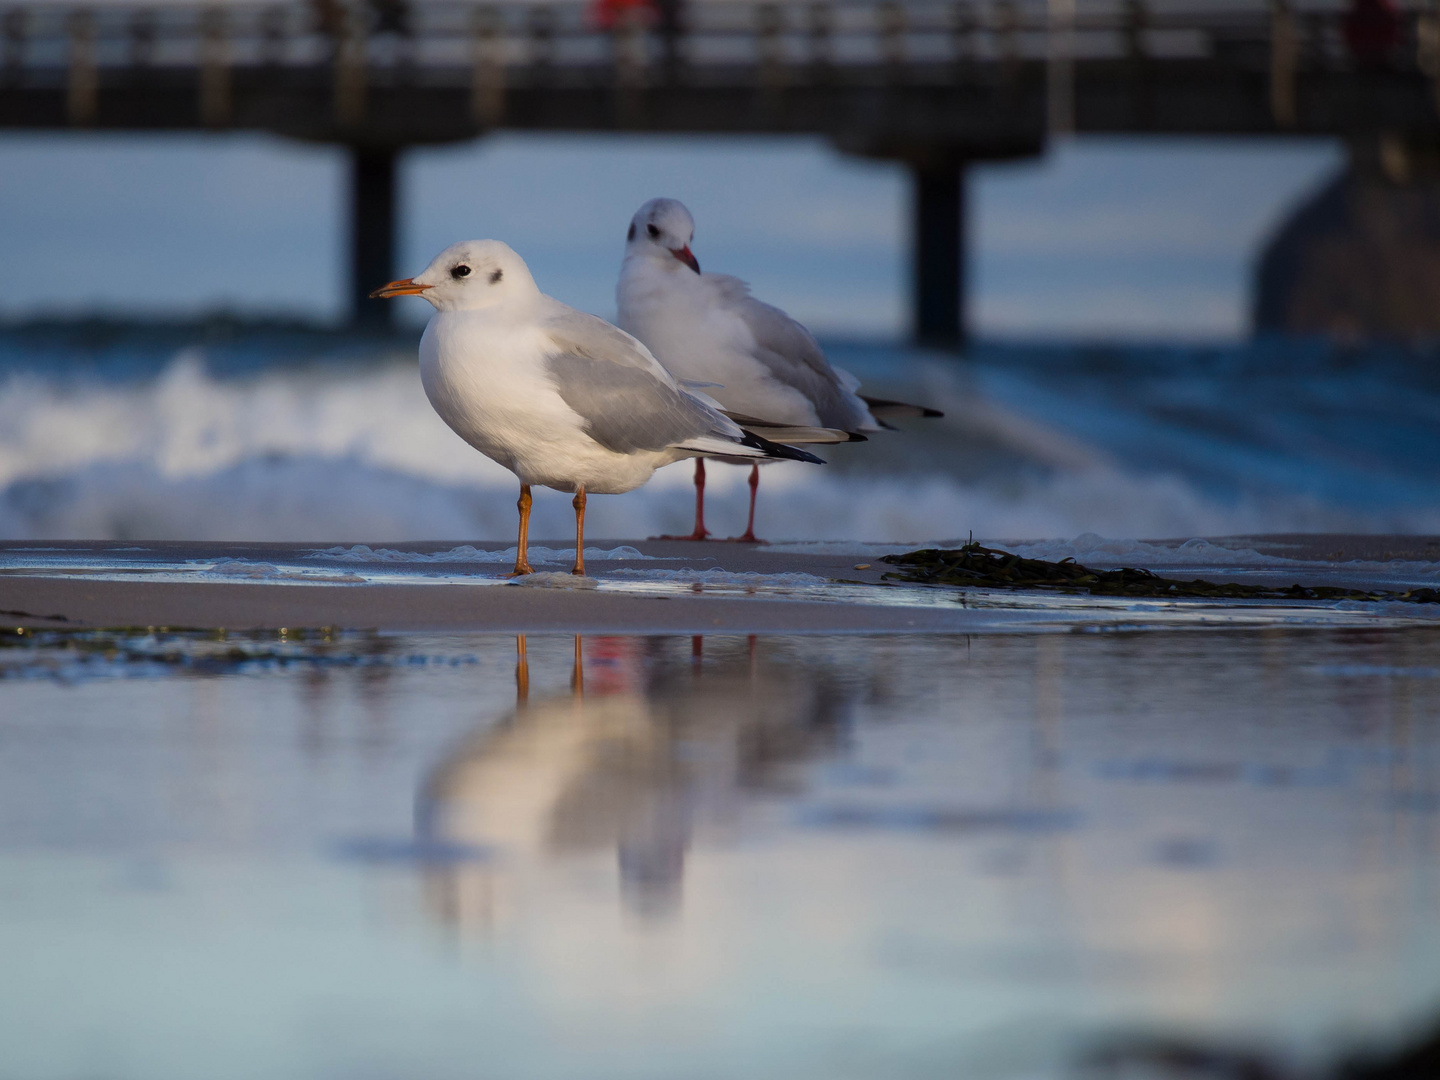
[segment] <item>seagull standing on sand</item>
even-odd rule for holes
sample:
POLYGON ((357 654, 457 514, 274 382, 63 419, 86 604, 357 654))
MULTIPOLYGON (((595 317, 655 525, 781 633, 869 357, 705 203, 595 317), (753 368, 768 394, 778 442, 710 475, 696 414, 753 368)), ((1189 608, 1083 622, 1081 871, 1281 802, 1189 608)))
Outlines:
MULTIPOLYGON (((644 204, 631 220, 617 289, 618 325, 643 342, 676 377, 699 384, 732 415, 759 418, 771 423, 813 426, 849 432, 852 441, 864 441, 864 434, 889 427, 886 419, 943 415, 936 410, 858 395, 859 380, 830 364, 808 330, 779 309, 753 298, 746 283, 731 276, 702 272, 689 246, 695 226, 688 209, 677 200, 659 197, 644 204)), ((704 461, 696 458, 696 520, 693 534, 672 539, 704 540, 708 535, 703 519, 704 461)), ((746 532, 735 540, 755 543, 754 515, 760 463, 754 460, 750 478, 750 506, 746 532)))
POLYGON ((533 572, 526 558, 532 484, 572 493, 576 519, 576 575, 583 575, 583 528, 587 493, 620 494, 644 484, 656 469, 686 457, 783 458, 820 463, 820 458, 749 433, 708 402, 682 388, 641 343, 605 321, 572 308, 540 292, 523 260, 503 242, 479 239, 451 245, 418 276, 392 282, 372 292, 373 297, 423 295, 435 309, 418 347, 422 382, 429 401, 443 420, 466 442, 516 474, 520 482, 519 536, 513 576, 533 572))

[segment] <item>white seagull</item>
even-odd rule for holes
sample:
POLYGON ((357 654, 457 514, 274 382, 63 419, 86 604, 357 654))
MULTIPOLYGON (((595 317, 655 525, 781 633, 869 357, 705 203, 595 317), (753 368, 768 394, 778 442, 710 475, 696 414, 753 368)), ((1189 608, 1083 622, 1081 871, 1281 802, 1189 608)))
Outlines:
POLYGON ((620 494, 644 484, 657 468, 687 457, 784 458, 820 463, 819 458, 746 431, 709 402, 681 387, 640 342, 604 321, 541 293, 523 260, 506 244, 491 239, 457 243, 441 252, 420 275, 386 284, 371 296, 423 295, 435 309, 418 347, 421 379, 430 403, 447 425, 469 444, 516 474, 520 483, 518 548, 514 576, 533 572, 526 559, 532 484, 574 493, 576 520, 576 575, 584 574, 583 529, 587 493, 620 494))
MULTIPOLYGON (((617 289, 618 325, 643 342, 675 376, 700 386, 733 415, 762 418, 767 422, 842 430, 861 442, 865 434, 889 427, 888 418, 942 416, 937 410, 859 395, 859 380, 830 364, 811 333, 782 310, 754 299, 746 282, 727 275, 702 273, 690 246, 695 224, 687 208, 677 200, 659 197, 644 204, 631 220, 617 289)), ((696 458, 696 520, 694 533, 681 539, 703 540, 709 535, 703 521, 704 462, 696 458)), ((755 543, 754 515, 759 476, 757 460, 750 475, 750 506, 746 532, 735 540, 755 543)))

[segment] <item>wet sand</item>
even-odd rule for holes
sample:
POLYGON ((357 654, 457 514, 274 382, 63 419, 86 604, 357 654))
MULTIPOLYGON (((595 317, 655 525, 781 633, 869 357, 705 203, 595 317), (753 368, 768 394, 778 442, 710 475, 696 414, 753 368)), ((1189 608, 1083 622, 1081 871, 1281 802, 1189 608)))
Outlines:
POLYGON ((978 620, 962 611, 886 610, 784 600, 634 596, 546 588, 496 588, 479 591, 463 586, 375 585, 349 590, 320 585, 206 584, 91 582, 34 578, 4 582, 2 618, 16 626, 53 628, 161 626, 173 628, 223 627, 234 630, 322 627, 392 630, 554 631, 651 633, 790 632, 841 630, 956 632, 982 628, 978 620))
MULTIPOLYGON (((472 562, 453 554, 464 542, 373 544, 356 556, 353 544, 126 542, 11 542, 0 545, 0 615, 9 626, 72 628, 156 626, 245 630, 314 627, 397 630, 682 632, 966 632, 1054 623, 1054 611, 1006 604, 966 606, 956 590, 889 587, 879 555, 908 545, 829 544, 758 546, 721 543, 592 540, 586 550, 632 549, 644 558, 590 558, 588 581, 575 582, 564 573, 562 541, 535 542, 535 548, 552 550, 545 572, 522 584, 503 582, 504 563, 480 556, 505 551, 505 543, 475 543, 472 562)), ((1220 563, 1210 570, 1182 560, 1169 567, 1163 551, 1177 550, 1186 541, 1153 541, 1148 570, 1284 585, 1295 582, 1381 589, 1428 579, 1440 570, 1440 537, 1316 535, 1217 538, 1220 563), (1231 552, 1266 556, 1255 565, 1222 561, 1231 552)))

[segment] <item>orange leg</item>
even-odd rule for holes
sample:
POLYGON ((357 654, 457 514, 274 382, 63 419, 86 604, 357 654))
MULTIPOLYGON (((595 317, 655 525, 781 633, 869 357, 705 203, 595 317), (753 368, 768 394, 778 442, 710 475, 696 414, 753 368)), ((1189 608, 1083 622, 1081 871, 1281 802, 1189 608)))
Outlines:
POLYGON ((571 573, 578 576, 584 576, 585 572, 583 552, 584 542, 584 521, 586 502, 586 494, 583 486, 579 486, 572 502, 576 516, 576 561, 571 573))
POLYGON ((710 535, 704 524, 704 491, 706 476, 703 458, 697 458, 695 467, 694 482, 696 489, 696 503, 695 526, 692 534, 682 536, 674 535, 665 535, 656 537, 652 539, 667 540, 700 541, 707 539, 710 535))
POLYGON ((517 546, 517 556, 514 569, 508 577, 520 576, 534 572, 527 559, 528 543, 528 523, 532 502, 530 486, 522 483, 517 506, 519 513, 519 532, 517 546))
POLYGON ((526 635, 522 634, 516 637, 517 656, 516 673, 516 700, 517 708, 528 702, 529 678, 526 635))
POLYGON ((730 542, 743 542, 761 544, 768 542, 760 540, 754 535, 754 524, 755 510, 759 481, 759 469, 758 465, 752 465, 752 471, 748 482, 750 489, 749 511, 746 530, 744 534, 738 537, 729 538, 730 542))

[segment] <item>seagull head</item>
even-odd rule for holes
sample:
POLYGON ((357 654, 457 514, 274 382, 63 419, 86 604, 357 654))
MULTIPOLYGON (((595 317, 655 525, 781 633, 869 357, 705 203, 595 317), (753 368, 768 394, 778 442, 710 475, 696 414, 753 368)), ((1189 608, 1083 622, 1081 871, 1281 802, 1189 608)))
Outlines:
POLYGON ((627 256, 634 255, 662 260, 662 264, 668 266, 683 265, 698 274, 700 267, 689 246, 694 234, 694 221, 686 207, 676 199, 656 198, 645 203, 632 218, 627 234, 627 256))
POLYGON ((373 299, 407 295, 421 295, 440 311, 467 310, 486 308, 537 296, 538 289, 523 259, 505 243, 494 240, 471 240, 453 244, 436 256, 423 272, 414 277, 391 282, 369 294, 373 299))

